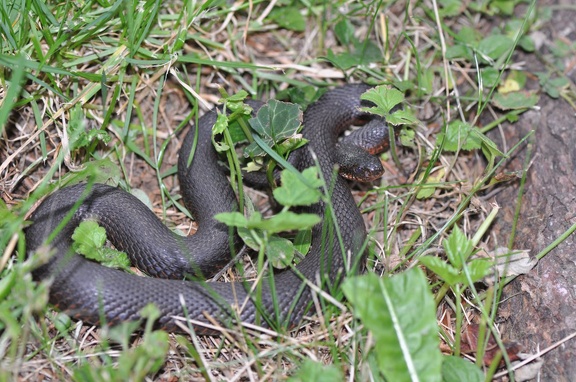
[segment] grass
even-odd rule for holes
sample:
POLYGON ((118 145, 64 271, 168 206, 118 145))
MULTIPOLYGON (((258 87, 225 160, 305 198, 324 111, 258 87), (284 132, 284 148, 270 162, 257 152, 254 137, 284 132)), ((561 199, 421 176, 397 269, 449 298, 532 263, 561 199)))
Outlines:
MULTIPOLYGON (((370 271, 388 280, 391 274, 406 278, 413 267, 425 270, 430 290, 434 291, 442 353, 467 356, 488 381, 500 368, 500 355, 485 356, 487 344, 505 348, 495 323, 503 286, 512 278, 477 285, 472 263, 480 257, 491 258, 492 251, 476 254, 478 248, 494 249, 488 229, 495 212, 489 201, 496 173, 503 171, 497 148, 482 134, 533 106, 530 94, 522 92, 526 77, 514 68, 513 53, 521 50, 530 55, 530 41, 525 32, 535 29, 546 14, 545 8, 532 15, 519 5, 516 19, 503 2, 483 2, 463 10, 457 2, 388 3, 343 1, 224 2, 94 1, 54 3, 20 0, 1 4, 0 121, 2 132, 0 174, 4 197, 0 209, 2 223, 0 273, 0 379, 112 380, 227 379, 277 380, 285 378, 347 380, 382 379, 390 345, 382 341, 352 297, 341 303, 316 295, 317 318, 306 321, 301 329, 286 335, 252 327, 223 333, 221 337, 172 336, 149 328, 134 336, 130 324, 109 330, 83 326, 47 307, 47 285, 33 283, 29 273, 41 259, 26 259, 22 231, 34 203, 54 189, 54 184, 77 181, 95 173, 98 181, 143 191, 154 211, 171 227, 187 232, 192 231, 186 211, 180 206, 175 166, 180 132, 219 100, 218 85, 231 94, 243 89, 258 100, 290 95, 297 100, 308 100, 314 88, 353 80, 392 85, 407 95, 406 105, 422 122, 400 132, 400 146, 385 156, 387 173, 373 188, 357 187, 355 192, 369 227, 373 253, 367 264, 370 271), (461 229, 462 258, 450 257, 449 239, 457 226, 461 229), (504 93, 500 87, 505 79, 515 81, 520 90, 504 93), (491 28, 492 13, 507 26, 491 28), (423 267, 421 257, 435 257, 434 266, 423 267), (465 342, 472 331, 478 335, 478 344, 465 342), (474 128, 487 118, 484 130, 474 128), (513 99, 518 92, 524 103, 513 99)), ((549 95, 573 99, 556 68, 541 76, 540 85, 549 95)), ((246 191, 256 205, 267 205, 266 198, 256 191, 246 191)), ((381 292, 395 291, 396 284, 374 285, 381 292)), ((511 372, 510 356, 504 351, 505 371, 511 372)), ((472 370, 459 380, 480 380, 472 370)), ((387 309, 401 306, 391 295, 387 309)), ((401 364, 415 355, 403 353, 401 364)), ((250 258, 242 261, 251 269, 250 258)), ((515 153, 516 145, 504 153, 515 153)))

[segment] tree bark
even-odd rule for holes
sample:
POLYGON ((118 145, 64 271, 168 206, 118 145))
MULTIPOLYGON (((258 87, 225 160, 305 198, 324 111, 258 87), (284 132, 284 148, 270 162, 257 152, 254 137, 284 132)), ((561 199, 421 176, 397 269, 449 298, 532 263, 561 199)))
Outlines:
MULTIPOLYGON (((513 249, 530 249, 532 257, 536 255, 576 223, 576 121, 575 110, 563 99, 553 99, 542 93, 539 104, 540 110, 533 110, 521 115, 519 122, 504 128, 504 135, 509 147, 534 129, 534 135, 506 165, 506 171, 522 169, 526 159, 530 161, 513 249)), ((503 323, 501 330, 505 338, 520 343, 526 352, 535 353, 550 346, 576 331, 576 235, 571 235, 547 255, 527 274, 519 277, 505 288, 500 313, 503 323)), ((576 338, 572 338, 543 356, 544 363, 540 375, 540 381, 576 381, 576 338)), ((576 41, 576 11, 567 8, 554 11, 551 21, 542 30, 547 39, 539 49, 541 55, 549 54, 549 45, 554 39, 561 38, 570 41, 576 41)), ((518 192, 518 186, 508 187, 495 198, 503 208, 496 229, 498 239, 501 243, 507 243, 510 236, 518 192)), ((529 72, 548 70, 530 54, 531 61, 525 63, 529 72)), ((563 74, 576 79, 576 68, 563 74)), ((567 64, 575 57, 566 57, 567 64)), ((559 1, 566 5, 571 2, 559 1)))

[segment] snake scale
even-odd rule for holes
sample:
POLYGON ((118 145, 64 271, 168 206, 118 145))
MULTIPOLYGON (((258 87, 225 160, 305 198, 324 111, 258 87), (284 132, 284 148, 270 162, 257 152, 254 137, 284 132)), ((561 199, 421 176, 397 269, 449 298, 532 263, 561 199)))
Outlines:
MULTIPOLYGON (((48 250, 51 257, 32 273, 36 280, 51 279, 49 301, 59 309, 87 323, 100 325, 140 319, 140 310, 149 303, 154 303, 161 312, 155 326, 170 331, 181 331, 174 317, 185 317, 209 324, 208 315, 225 324, 236 322, 258 323, 264 326, 286 325, 292 327, 298 324, 312 301, 310 286, 303 282, 304 278, 315 284, 323 279, 322 289, 337 286, 351 265, 362 263, 366 233, 364 223, 346 181, 334 173, 335 151, 339 134, 351 124, 371 118, 359 110, 360 96, 370 87, 362 84, 350 84, 328 91, 304 112, 302 134, 310 143, 292 153, 290 160, 300 170, 318 164, 330 190, 333 218, 327 219, 328 206, 321 202, 305 208, 305 212, 315 213, 326 219, 312 229, 311 251, 292 269, 287 269, 262 280, 262 289, 259 298, 251 282, 211 282, 187 280, 186 275, 212 275, 217 267, 230 261, 232 250, 240 243, 236 235, 230 235, 230 229, 212 217, 217 213, 237 210, 237 200, 211 142, 211 129, 217 115, 214 110, 205 114, 186 136, 180 150, 178 174, 183 200, 198 224, 198 231, 187 238, 172 232, 142 203, 126 191, 102 184, 80 184, 58 190, 44 200, 31 216, 32 224, 25 230, 28 255, 48 250), (133 264, 152 277, 142 277, 105 267, 71 251, 71 235, 80 222, 92 218, 106 229, 109 240, 115 247, 128 253, 133 264), (50 242, 46 241, 70 212, 72 216, 50 242), (329 219, 339 225, 341 243, 334 229, 327 228, 329 219), (186 163, 196 138, 197 144, 191 164, 186 163)), ((210 334, 214 331, 195 324, 197 333, 210 334)))

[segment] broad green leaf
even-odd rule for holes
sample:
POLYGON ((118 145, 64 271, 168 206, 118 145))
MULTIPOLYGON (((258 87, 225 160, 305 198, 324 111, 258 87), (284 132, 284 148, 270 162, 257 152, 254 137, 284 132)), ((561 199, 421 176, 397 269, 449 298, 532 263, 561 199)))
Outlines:
POLYGON ((381 61, 382 55, 380 48, 369 40, 366 45, 362 44, 354 49, 352 52, 344 52, 336 54, 329 48, 326 59, 341 70, 347 70, 353 67, 361 65, 369 64, 369 63, 381 61))
POLYGON ((472 59, 472 53, 471 49, 467 46, 462 44, 455 44, 457 45, 452 45, 446 48, 446 58, 451 60, 454 59, 465 59, 471 61, 472 59))
POLYGON ((72 238, 74 242, 74 250, 79 253, 86 256, 91 256, 93 249, 102 247, 105 243, 106 239, 106 230, 98 225, 98 223, 94 221, 84 221, 75 229, 72 238))
POLYGON ((499 78, 499 71, 491 67, 489 67, 482 70, 481 71, 481 76, 484 88, 491 88, 495 86, 496 85, 499 78))
POLYGON ((471 261, 467 264, 467 266, 472 282, 478 281, 482 279, 486 276, 491 273, 491 270, 494 262, 487 258, 479 258, 471 261))
POLYGON ((255 212, 247 219, 240 212, 219 213, 214 216, 215 219, 230 226, 261 230, 271 234, 286 231, 306 229, 310 228, 321 221, 320 217, 314 214, 304 213, 299 214, 288 211, 283 211, 267 219, 262 219, 261 213, 255 212))
POLYGON ((512 110, 532 108, 532 107, 536 106, 539 100, 539 96, 533 92, 510 92, 505 94, 499 93, 495 93, 492 99, 492 103, 497 107, 502 110, 512 110))
POLYGON ((272 146, 277 142, 290 137, 297 133, 301 125, 302 119, 302 112, 299 106, 294 104, 279 101, 272 99, 258 110, 257 116, 248 121, 255 131, 262 137, 264 141, 272 146))
POLYGON ((471 362, 462 358, 453 356, 443 356, 442 369, 442 374, 443 382, 483 382, 485 379, 484 375, 478 367, 471 362))
POLYGON ((312 237, 312 233, 311 229, 307 229, 305 230, 301 230, 299 231, 294 239, 294 246, 297 251, 302 254, 307 254, 311 246, 312 237))
POLYGON ((355 29, 351 22, 345 18, 337 23, 334 27, 334 31, 335 35, 339 42, 343 45, 347 45, 351 43, 356 40, 354 35, 355 29))
POLYGON ((387 117, 392 109, 404 101, 404 95, 399 90, 382 85, 371 89, 361 95, 361 99, 369 101, 377 105, 373 107, 364 107, 360 110, 387 117))
MULTIPOLYGON (((264 141, 269 147, 273 147, 287 139, 293 138, 300 128, 302 121, 302 112, 299 106, 294 104, 274 100, 270 100, 267 104, 261 107, 258 111, 257 116, 248 120, 253 129, 264 141)), ((246 157, 264 156, 265 152, 259 147, 257 143, 253 142, 245 148, 244 153, 246 157)))
POLYGON ((458 32, 455 36, 456 40, 462 43, 467 45, 476 46, 476 43, 482 38, 482 34, 475 28, 468 26, 462 26, 458 32))
POLYGON ((289 382, 306 382, 310 381, 319 382, 335 382, 344 381, 344 377, 341 370, 336 365, 324 365, 320 362, 316 362, 310 359, 306 358, 295 375, 288 379, 289 382))
POLYGON ((418 122, 418 120, 415 116, 411 110, 399 110, 391 114, 386 117, 386 121, 391 124, 397 126, 402 124, 405 125, 412 125, 418 122))
POLYGON ((443 145, 444 150, 451 151, 466 150, 481 149, 482 140, 479 136, 483 134, 479 130, 467 123, 459 120, 457 120, 447 124, 446 131, 439 134, 437 138, 443 145))
POLYGON ((248 220, 242 213, 238 212, 229 212, 225 213, 220 213, 215 215, 214 218, 220 222, 225 224, 229 226, 237 227, 248 228, 248 220))
POLYGON ((472 242, 466 236, 456 225, 446 240, 443 241, 443 246, 450 262, 456 269, 462 269, 464 263, 472 253, 472 242))
MULTIPOLYGON (((245 244, 250 248, 256 251, 260 250, 260 243, 255 239, 253 230, 243 227, 238 227, 237 225, 237 230, 238 234, 244 243, 245 244)), ((261 237, 264 235, 259 231, 255 233, 257 236, 261 237)))
POLYGON ((319 189, 323 183, 319 176, 317 167, 311 167, 306 169, 302 172, 302 176, 308 181, 307 184, 303 183, 297 175, 288 170, 283 170, 281 173, 281 186, 273 190, 274 198, 281 204, 288 207, 295 206, 308 206, 319 201, 322 195, 319 189))
POLYGON ((353 67, 361 64, 360 59, 350 53, 346 52, 336 54, 329 48, 326 58, 330 62, 337 67, 342 70, 347 70, 353 67))
POLYGON ((105 247, 106 237, 106 232, 104 228, 99 226, 97 222, 89 220, 81 222, 72 235, 73 244, 73 248, 77 253, 81 254, 87 258, 98 262, 105 266, 114 268, 125 269, 129 269, 130 262, 126 253, 105 247))
POLYGON ((485 59, 488 58, 494 60, 496 60, 501 57, 508 53, 513 46, 514 41, 507 36, 503 35, 490 35, 484 39, 479 42, 477 49, 481 53, 481 57, 485 59))
MULTIPOLYGON (((292 102, 296 104, 301 105, 301 108, 305 110, 310 104, 318 99, 326 90, 325 88, 319 89, 313 86, 305 86, 301 87, 291 87, 282 92, 292 102)), ((276 98, 280 98, 281 94, 276 98)))
POLYGON ((434 273, 448 284, 453 286, 466 280, 461 276, 459 271, 451 265, 445 261, 437 257, 433 256, 424 256, 419 258, 419 262, 434 273))
POLYGON ((402 146, 407 147, 416 148, 415 139, 415 130, 410 128, 402 128, 400 131, 399 135, 399 139, 402 146))
POLYGON ((520 39, 518 45, 525 51, 529 53, 535 52, 536 48, 536 44, 532 37, 527 35, 523 35, 520 39))
POLYGON ((274 268, 282 269, 285 268, 291 264, 293 260, 295 251, 294 246, 291 241, 285 238, 277 236, 271 236, 268 241, 266 247, 266 254, 270 262, 274 268))
MULTIPOLYGON (((445 168, 441 168, 438 170, 431 174, 426 178, 425 182, 419 189, 416 196, 419 199, 424 199, 432 196, 436 190, 437 185, 439 184, 445 175, 445 168)), ((426 174, 422 173, 419 177, 418 181, 421 182, 423 177, 426 174)))
POLYGON ((495 9, 499 11, 499 12, 508 16, 512 16, 516 3, 517 5, 517 1, 511 0, 496 0, 490 2, 490 7, 495 9))
POLYGON ((463 5, 461 0, 440 0, 439 3, 441 6, 440 15, 446 17, 451 17, 456 16, 462 13, 466 9, 463 5))
POLYGON ((318 215, 306 213, 299 214, 288 211, 283 211, 267 219, 263 220, 257 224, 250 224, 250 228, 257 228, 266 231, 271 234, 286 231, 306 229, 310 228, 319 223, 321 219, 318 215))
POLYGON ((234 112, 242 108, 242 113, 248 115, 250 114, 249 110, 245 109, 244 100, 250 95, 245 90, 241 90, 234 94, 229 95, 225 92, 223 88, 219 88, 220 91, 223 97, 218 101, 226 104, 226 108, 234 112))
POLYGON ((280 26, 284 28, 292 30, 298 32, 303 32, 306 28, 306 21, 304 17, 300 12, 300 7, 289 6, 287 7, 275 7, 270 14, 269 18, 275 22, 280 26))
POLYGON ((131 264, 129 259, 126 253, 107 247, 103 247, 98 250, 98 261, 103 265, 107 267, 118 269, 128 270, 131 264))
POLYGON ((371 273, 346 279, 342 287, 343 291, 353 307, 354 313, 373 334, 375 342, 374 348, 380 370, 387 380, 396 382, 411 381, 441 381, 441 369, 442 357, 439 347, 438 329, 436 321, 436 307, 425 276, 420 269, 413 269, 386 279, 382 279, 371 273))

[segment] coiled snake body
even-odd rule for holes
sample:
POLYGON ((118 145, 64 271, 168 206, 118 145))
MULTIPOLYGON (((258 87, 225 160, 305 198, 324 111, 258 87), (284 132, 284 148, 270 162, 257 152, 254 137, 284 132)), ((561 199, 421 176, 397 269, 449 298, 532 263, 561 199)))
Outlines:
MULTIPOLYGON (((117 188, 96 184, 89 188, 84 184, 61 189, 47 198, 32 215, 33 224, 25 230, 28 254, 36 253, 75 205, 79 204, 70 220, 47 246, 53 254, 49 261, 34 271, 33 276, 38 280, 51 277, 50 302, 74 317, 91 324, 114 323, 140 319, 139 311, 149 303, 154 303, 162 313, 156 325, 170 331, 180 331, 173 317, 180 316, 207 323, 207 314, 222 322, 230 321, 255 322, 257 316, 265 317, 260 324, 267 326, 280 323, 292 326, 300 321, 311 300, 311 291, 302 278, 316 284, 320 279, 334 286, 340 282, 348 265, 359 264, 366 235, 363 221, 346 182, 333 172, 338 134, 352 123, 369 117, 359 110, 360 95, 369 88, 365 85, 347 85, 326 93, 305 111, 303 134, 309 144, 293 153, 291 160, 299 170, 315 165, 316 160, 331 192, 332 220, 338 225, 343 249, 334 229, 324 229, 322 223, 313 228, 311 251, 297 266, 297 272, 290 269, 274 274, 272 283, 267 279, 262 280, 262 293, 259 299, 251 283, 235 282, 210 282, 182 280, 187 274, 212 274, 215 267, 229 261, 237 238, 231 239, 228 227, 214 220, 214 214, 237 210, 236 199, 211 143, 211 128, 217 115, 214 111, 205 115, 186 137, 180 150, 179 179, 184 201, 198 223, 198 231, 186 239, 167 229, 148 208, 130 194, 117 188), (71 250, 71 236, 75 227, 85 219, 94 219, 107 230, 108 238, 118 248, 127 252, 136 266, 155 278, 135 276, 91 262, 71 250), (190 167, 186 163, 195 138, 198 142, 190 167)), ((306 210, 326 218, 328 206, 318 202, 306 210)), ((200 326, 196 326, 198 332, 211 333, 200 326)))

